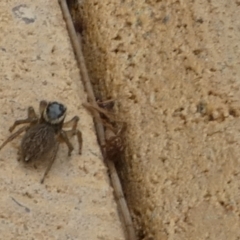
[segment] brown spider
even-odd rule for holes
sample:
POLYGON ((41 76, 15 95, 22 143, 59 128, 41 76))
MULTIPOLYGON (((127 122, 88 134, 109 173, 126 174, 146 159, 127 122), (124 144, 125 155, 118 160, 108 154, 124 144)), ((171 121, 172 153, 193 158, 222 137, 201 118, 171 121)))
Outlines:
POLYGON ((27 126, 23 126, 17 131, 11 135, 4 141, 0 147, 0 150, 9 142, 14 139, 23 132, 26 131, 26 132, 21 141, 21 144, 19 152, 19 160, 26 162, 47 158, 51 161, 50 162, 42 178, 41 179, 41 183, 43 183, 46 176, 51 168, 56 156, 60 142, 65 142, 68 147, 68 155, 70 156, 73 150, 73 146, 69 140, 70 137, 77 135, 78 140, 79 144, 79 154, 81 154, 82 144, 82 136, 81 132, 77 129, 77 125, 79 120, 78 116, 73 117, 70 121, 64 123, 65 118, 67 109, 63 104, 56 102, 48 102, 44 100, 39 103, 39 109, 40 117, 37 116, 33 107, 30 106, 28 109, 28 116, 26 119, 16 120, 9 130, 11 133, 15 128, 15 127, 21 124, 28 124, 27 126), (63 130, 62 127, 69 127, 72 126, 72 130, 63 130))
POLYGON ((105 129, 105 145, 101 147, 103 147, 109 160, 116 161, 124 149, 124 145, 122 137, 123 132, 126 130, 126 123, 123 123, 122 127, 117 130, 114 126, 113 128, 114 122, 112 121, 119 122, 121 121, 116 120, 112 112, 112 109, 114 105, 114 101, 111 99, 109 100, 103 101, 97 100, 97 102, 98 106, 93 106, 92 104, 88 103, 83 103, 83 106, 90 110, 94 109, 98 111, 102 120, 104 127, 105 125, 104 131, 105 129))
POLYGON ((124 145, 122 137, 122 133, 126 130, 126 124, 124 124, 117 132, 111 127, 106 126, 105 129, 105 142, 106 142, 104 146, 106 153, 107 156, 110 160, 115 161, 118 159, 120 153, 122 153, 124 149, 124 145))

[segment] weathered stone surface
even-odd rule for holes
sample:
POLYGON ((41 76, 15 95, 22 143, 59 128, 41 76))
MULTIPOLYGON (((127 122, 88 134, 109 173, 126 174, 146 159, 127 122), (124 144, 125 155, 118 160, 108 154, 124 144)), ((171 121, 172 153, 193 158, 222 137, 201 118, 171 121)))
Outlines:
POLYGON ((125 239, 110 185, 106 168, 103 162, 96 138, 91 115, 80 105, 87 99, 80 80, 79 73, 60 8, 57 1, 31 1, 25 0, 21 2, 12 0, 13 1, 1 1, 0 14, 0 62, 1 66, 0 77, 0 100, 1 104, 0 113, 0 138, 1 144, 9 135, 8 128, 17 119, 25 118, 27 114, 27 106, 32 105, 37 111, 39 102, 41 99, 62 101, 68 108, 67 120, 77 114, 80 118, 79 127, 83 134, 83 149, 81 157, 77 151, 77 142, 75 138, 71 140, 75 148, 71 157, 67 156, 67 145, 62 144, 55 162, 44 184, 40 185, 40 180, 47 165, 47 161, 35 169, 31 165, 27 166, 17 162, 17 149, 21 140, 20 136, 3 148, 0 153, 0 190, 1 194, 0 201, 1 210, 0 217, 0 225, 1 239, 34 239, 39 240, 44 239, 87 239, 91 240, 98 239, 121 240, 125 239))
POLYGON ((240 155, 239 148, 240 137, 239 104, 240 95, 239 84, 240 69, 239 64, 240 55, 239 44, 240 40, 239 9, 239 1, 119 1, 115 0, 103 1, 90 0, 81 2, 80 14, 85 53, 93 82, 106 90, 106 95, 116 99, 120 117, 128 123, 126 161, 122 169, 126 195, 136 222, 140 239, 174 240, 183 239, 236 239, 240 238, 239 217, 239 189, 240 185, 239 164, 240 155))

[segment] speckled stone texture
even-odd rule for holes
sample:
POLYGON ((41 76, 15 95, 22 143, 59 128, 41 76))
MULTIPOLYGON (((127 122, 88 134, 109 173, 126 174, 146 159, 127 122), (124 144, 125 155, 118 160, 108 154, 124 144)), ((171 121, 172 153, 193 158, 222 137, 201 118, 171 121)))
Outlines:
POLYGON ((120 167, 126 195, 140 239, 169 240, 221 240, 235 240, 240 238, 239 218, 240 214, 240 176, 239 172, 240 158, 239 144, 240 120, 240 63, 240 27, 239 23, 240 1, 177 1, 173 0, 155 1, 125 1, 111 0, 103 1, 89 0, 80 2, 79 10, 85 54, 93 83, 101 89, 105 91, 105 95, 115 98, 117 102, 116 107, 120 118, 127 121, 128 127, 126 135, 126 158, 120 167))
POLYGON ((61 240, 72 239, 77 240, 81 239, 88 240, 121 240, 125 239, 113 195, 113 191, 110 185, 106 167, 103 163, 102 158, 96 138, 91 115, 80 105, 87 99, 80 78, 79 73, 66 28, 58 2, 41 0, 37 1, 24 0, 24 1, 10 0, 12 1, 1 1, 0 8, 0 63, 1 67, 0 76, 0 142, 2 143, 9 135, 8 129, 15 120, 27 117, 27 108, 30 104, 38 111, 39 101, 43 99, 48 100, 56 100, 65 104, 68 108, 67 121, 75 115, 80 117, 79 127, 83 134, 83 147, 82 156, 78 155, 77 149, 78 145, 76 137, 71 140, 75 148, 71 157, 67 157, 67 148, 65 144, 61 144, 56 160, 43 185, 39 183, 48 163, 47 161, 37 166, 37 170, 31 165, 25 165, 17 161, 17 149, 20 143, 21 137, 17 138, 0 151, 0 239, 11 240, 24 240, 28 239, 45 240, 61 240))

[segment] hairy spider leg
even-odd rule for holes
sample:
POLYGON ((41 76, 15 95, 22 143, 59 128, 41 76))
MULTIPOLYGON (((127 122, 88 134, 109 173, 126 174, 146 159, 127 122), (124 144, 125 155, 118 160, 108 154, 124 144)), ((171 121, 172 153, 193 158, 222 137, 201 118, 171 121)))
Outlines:
POLYGON ((28 109, 28 117, 25 119, 16 120, 13 125, 9 128, 9 131, 12 132, 15 128, 17 126, 22 124, 31 123, 29 124, 36 123, 38 120, 38 118, 33 107, 30 106, 28 109))
POLYGON ((48 104, 48 102, 44 100, 43 100, 41 101, 40 101, 39 105, 39 109, 40 117, 47 106, 48 104))
POLYGON ((122 134, 126 131, 127 127, 126 121, 125 123, 124 121, 121 127, 117 132, 116 135, 118 136, 122 134))
POLYGON ((69 139, 66 132, 63 130, 61 130, 59 134, 59 136, 60 140, 64 141, 66 144, 68 148, 68 156, 71 156, 71 153, 73 150, 74 149, 73 146, 69 140, 69 139))
POLYGON ((74 136, 75 135, 77 135, 79 147, 79 154, 81 154, 82 150, 82 135, 81 131, 77 129, 77 125, 78 125, 79 118, 78 116, 74 116, 72 119, 65 123, 64 123, 63 127, 68 127, 72 126, 72 129, 70 130, 63 130, 66 134, 68 138, 70 138, 74 136))
MULTIPOLYGON (((13 125, 9 128, 9 131, 12 132, 15 128, 15 127, 19 125, 28 123, 33 124, 37 123, 38 119, 33 107, 29 107, 28 110, 28 117, 26 119, 16 120, 13 125)), ((0 147, 0 150, 9 142, 16 138, 18 136, 23 132, 27 130, 28 130, 29 126, 26 126, 22 127, 16 132, 12 134, 4 141, 0 147)))
POLYGON ((55 161, 59 146, 59 143, 57 143, 53 151, 52 150, 52 155, 51 153, 49 164, 44 173, 41 179, 40 183, 43 184, 45 179, 51 168, 54 162, 55 161))
POLYGON ((24 126, 22 127, 16 132, 12 134, 4 141, 0 147, 0 150, 9 142, 13 140, 14 139, 23 132, 27 130, 29 127, 30 126, 24 126))

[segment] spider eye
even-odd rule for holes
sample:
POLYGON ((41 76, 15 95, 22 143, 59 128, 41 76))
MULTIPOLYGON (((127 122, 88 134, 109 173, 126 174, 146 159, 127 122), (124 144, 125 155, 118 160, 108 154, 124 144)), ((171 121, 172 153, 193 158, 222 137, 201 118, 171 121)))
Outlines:
POLYGON ((66 107, 64 105, 57 102, 53 102, 49 104, 47 108, 47 115, 50 120, 56 120, 60 118, 64 115, 66 111, 66 107))

